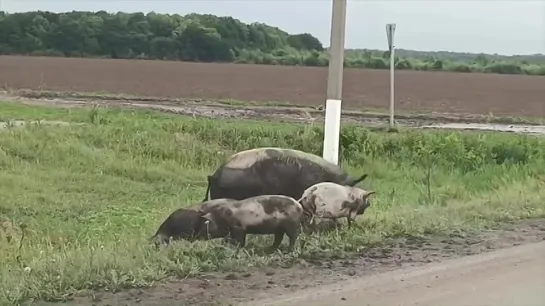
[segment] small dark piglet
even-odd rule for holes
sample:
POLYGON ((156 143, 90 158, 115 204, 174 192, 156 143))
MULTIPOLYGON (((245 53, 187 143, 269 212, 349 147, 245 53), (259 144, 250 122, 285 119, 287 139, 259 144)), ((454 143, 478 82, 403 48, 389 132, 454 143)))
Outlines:
POLYGON ((155 242, 156 246, 163 244, 169 244, 171 238, 175 240, 184 239, 191 241, 195 240, 196 236, 195 229, 203 214, 202 211, 191 209, 177 209, 161 224, 156 233, 151 239, 155 242))
POLYGON ((201 217, 210 209, 216 206, 231 202, 236 202, 235 200, 225 199, 216 199, 201 203, 192 207, 183 209, 178 209, 171 213, 167 219, 161 224, 156 233, 151 239, 155 242, 156 245, 163 244, 168 244, 171 238, 175 240, 183 239, 191 241, 198 239, 198 227, 202 219, 201 217))
POLYGON ((294 199, 290 197, 281 195, 262 195, 239 201, 227 203, 213 207, 207 213, 202 216, 201 224, 199 226, 199 235, 211 238, 222 238, 231 237, 230 243, 241 247, 245 246, 247 234, 275 234, 273 245, 268 250, 273 251, 278 248, 285 234, 289 237, 289 250, 293 251, 301 227, 301 223, 312 217, 312 212, 304 210, 303 206, 294 199))

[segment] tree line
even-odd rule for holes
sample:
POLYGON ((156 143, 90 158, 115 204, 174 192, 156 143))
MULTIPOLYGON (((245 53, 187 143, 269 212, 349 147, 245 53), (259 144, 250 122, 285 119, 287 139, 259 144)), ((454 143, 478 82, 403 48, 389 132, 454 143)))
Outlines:
MULTIPOLYGON (((190 14, 186 15, 149 13, 108 13, 104 11, 92 12, 77 11, 62 13, 39 11, 12 14, 0 11, 0 54, 9 54, 41 56, 118 58, 160 60, 175 60, 199 62, 225 62, 278 65, 328 66, 328 53, 319 40, 309 33, 291 34, 278 28, 261 23, 246 24, 232 17, 222 17, 206 14, 190 14)), ((405 50, 395 60, 396 69, 421 70, 442 70, 462 72, 479 72, 515 74, 545 75, 545 56, 539 56, 523 59, 481 55, 457 57, 405 50)), ((345 67, 380 69, 389 69, 389 52, 374 50, 346 50, 345 67)))

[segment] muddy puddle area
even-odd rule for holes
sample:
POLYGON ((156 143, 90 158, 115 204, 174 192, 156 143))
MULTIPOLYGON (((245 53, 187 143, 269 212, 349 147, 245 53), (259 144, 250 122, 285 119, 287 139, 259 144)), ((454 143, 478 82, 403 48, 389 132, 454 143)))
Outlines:
POLYGON ((485 131, 508 132, 514 133, 525 134, 541 135, 545 135, 545 126, 537 125, 519 125, 497 124, 463 123, 437 123, 439 124, 427 125, 421 126, 421 128, 432 129, 455 129, 462 130, 485 131))
MULTIPOLYGON (((172 101, 165 99, 154 101, 147 99, 138 100, 122 99, 115 99, 109 100, 105 98, 98 99, 86 98, 32 98, 4 93, 0 93, 0 100, 19 102, 29 105, 57 107, 67 108, 101 106, 121 107, 133 109, 150 109, 187 116, 211 118, 259 120, 282 122, 317 123, 323 124, 325 112, 323 108, 315 107, 259 106, 251 105, 228 105, 214 101, 202 100, 178 100, 172 101)), ((471 122, 478 120, 479 116, 468 114, 436 114, 432 116, 422 115, 415 116, 411 115, 396 115, 396 121, 398 125, 412 127, 445 122, 471 122)), ((379 113, 351 111, 343 111, 343 123, 354 123, 370 127, 388 127, 388 115, 379 113)))
MULTIPOLYGON (((85 98, 31 98, 0 93, 0 100, 12 101, 30 105, 60 107, 64 108, 101 106, 120 107, 135 109, 150 109, 187 116, 195 117, 233 119, 259 120, 279 122, 293 122, 323 125, 325 113, 324 108, 312 107, 260 106, 250 105, 230 105, 208 100, 172 100, 165 99, 154 101, 147 99, 138 100, 122 99, 111 99, 103 98, 99 99, 85 98)), ((420 114, 406 115, 396 114, 396 124, 401 127, 414 127, 430 129, 470 130, 510 132, 541 135, 545 135, 545 126, 535 125, 502 124, 486 123, 475 123, 483 121, 483 117, 479 115, 467 114, 448 114, 420 114)), ((389 118, 386 114, 370 112, 343 111, 342 122, 362 125, 367 127, 380 128, 387 128, 389 124, 389 118)))

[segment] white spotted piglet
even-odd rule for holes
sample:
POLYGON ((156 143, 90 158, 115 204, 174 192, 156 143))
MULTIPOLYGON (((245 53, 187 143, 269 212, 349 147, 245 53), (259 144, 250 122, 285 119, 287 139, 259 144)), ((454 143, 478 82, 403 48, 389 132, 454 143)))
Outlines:
MULTIPOLYGON (((327 219, 332 219, 336 224, 338 218, 346 217, 348 222, 349 229, 352 223, 358 215, 362 215, 370 205, 369 196, 375 193, 375 191, 367 191, 357 187, 345 186, 330 182, 321 182, 306 189, 302 197, 298 202, 306 209, 311 211, 315 211, 315 217, 327 219)), ((315 220, 313 220, 312 225, 315 226, 315 220)))

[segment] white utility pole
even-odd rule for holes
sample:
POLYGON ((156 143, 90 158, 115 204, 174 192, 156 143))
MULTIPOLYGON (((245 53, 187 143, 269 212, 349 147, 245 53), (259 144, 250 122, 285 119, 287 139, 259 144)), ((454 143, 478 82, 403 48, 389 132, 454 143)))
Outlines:
POLYGON ((390 55, 390 128, 394 128, 395 125, 394 120, 394 109, 395 105, 394 92, 394 81, 395 59, 395 52, 394 37, 396 26, 396 24, 387 24, 386 27, 387 36, 390 55))
POLYGON ((346 14, 347 0, 332 0, 332 12, 329 65, 328 70, 328 78, 327 93, 325 115, 324 138, 323 149, 323 158, 335 164, 338 164, 339 156, 339 145, 340 131, 341 111, 344 53, 346 14))

